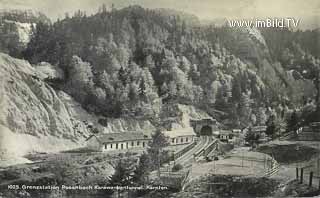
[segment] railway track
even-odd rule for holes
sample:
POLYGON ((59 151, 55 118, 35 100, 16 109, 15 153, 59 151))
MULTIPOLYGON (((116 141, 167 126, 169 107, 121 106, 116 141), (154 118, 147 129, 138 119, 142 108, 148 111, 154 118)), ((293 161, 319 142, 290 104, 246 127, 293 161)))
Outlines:
POLYGON ((175 161, 176 165, 178 163, 184 166, 185 166, 192 163, 194 159, 194 154, 202 150, 207 147, 210 143, 211 139, 209 136, 201 136, 198 141, 197 145, 183 155, 177 159, 175 161))

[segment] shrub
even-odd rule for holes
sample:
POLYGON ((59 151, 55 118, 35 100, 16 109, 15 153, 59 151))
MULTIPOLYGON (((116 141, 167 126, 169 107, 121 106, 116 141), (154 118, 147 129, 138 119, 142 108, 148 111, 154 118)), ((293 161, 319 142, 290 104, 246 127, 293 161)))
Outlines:
POLYGON ((21 176, 19 171, 17 170, 11 170, 13 169, 6 171, 1 174, 0 175, 0 179, 3 180, 1 179, 6 180, 12 180, 20 178, 20 176, 21 176))
POLYGON ((173 172, 176 172, 182 169, 184 167, 180 164, 175 164, 172 169, 173 172))

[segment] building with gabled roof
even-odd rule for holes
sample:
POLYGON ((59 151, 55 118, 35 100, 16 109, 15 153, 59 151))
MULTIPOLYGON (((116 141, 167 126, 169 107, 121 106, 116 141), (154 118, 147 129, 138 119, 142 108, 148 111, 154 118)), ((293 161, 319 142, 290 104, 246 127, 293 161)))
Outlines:
POLYGON ((119 150, 138 149, 142 149, 146 148, 148 144, 151 139, 151 136, 143 133, 135 132, 122 132, 118 133, 108 133, 104 134, 92 135, 86 139, 88 149, 89 148, 95 150, 104 152, 105 151, 115 151, 119 150))
POLYGON ((186 127, 188 128, 183 128, 175 129, 168 131, 163 131, 162 133, 167 137, 170 144, 171 145, 177 145, 188 144, 193 142, 196 136, 196 134, 193 129, 192 127, 186 127))
POLYGON ((251 126, 251 131, 257 133, 265 133, 267 128, 267 126, 253 126, 252 128, 251 126))
POLYGON ((221 130, 219 133, 218 137, 221 141, 230 142, 234 141, 235 136, 233 132, 229 130, 221 130))

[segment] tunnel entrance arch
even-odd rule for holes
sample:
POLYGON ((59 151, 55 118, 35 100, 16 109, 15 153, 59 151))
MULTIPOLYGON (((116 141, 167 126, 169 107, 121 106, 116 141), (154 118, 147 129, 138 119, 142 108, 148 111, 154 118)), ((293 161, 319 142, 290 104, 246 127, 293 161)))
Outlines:
POLYGON ((192 126, 198 137, 201 136, 210 136, 214 135, 214 131, 217 131, 218 129, 218 125, 216 120, 214 119, 201 119, 197 120, 190 120, 190 125, 192 126))
POLYGON ((213 135, 212 131, 212 127, 211 127, 207 125, 206 125, 202 127, 200 131, 200 136, 212 136, 213 135))

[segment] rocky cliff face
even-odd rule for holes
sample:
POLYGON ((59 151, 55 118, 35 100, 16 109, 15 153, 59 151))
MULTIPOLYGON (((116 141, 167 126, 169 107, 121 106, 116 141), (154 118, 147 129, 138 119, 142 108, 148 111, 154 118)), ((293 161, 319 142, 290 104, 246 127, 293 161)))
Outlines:
POLYGON ((93 118, 74 102, 69 96, 62 92, 56 92, 46 83, 39 78, 39 74, 28 62, 12 58, 4 54, 0 54, 0 72, 3 76, 2 81, 2 104, 0 124, 1 124, 1 150, 6 153, 23 154, 34 151, 55 151, 77 147, 89 133, 88 127, 81 121, 84 113, 86 120, 93 118), (68 100, 70 103, 63 102, 68 100))
POLYGON ((73 98, 61 91, 57 91, 45 82, 46 75, 43 75, 42 70, 37 70, 27 62, 22 60, 16 59, 4 54, 0 54, 1 94, 0 143, 0 150, 2 154, 19 155, 23 155, 30 152, 53 152, 85 146, 85 140, 92 132, 92 128, 97 128, 100 133, 119 132, 129 130, 145 130, 150 131, 155 128, 147 121, 143 121, 119 119, 108 120, 107 126, 103 126, 99 124, 99 118, 89 113, 83 109, 79 103, 75 102, 73 98))

